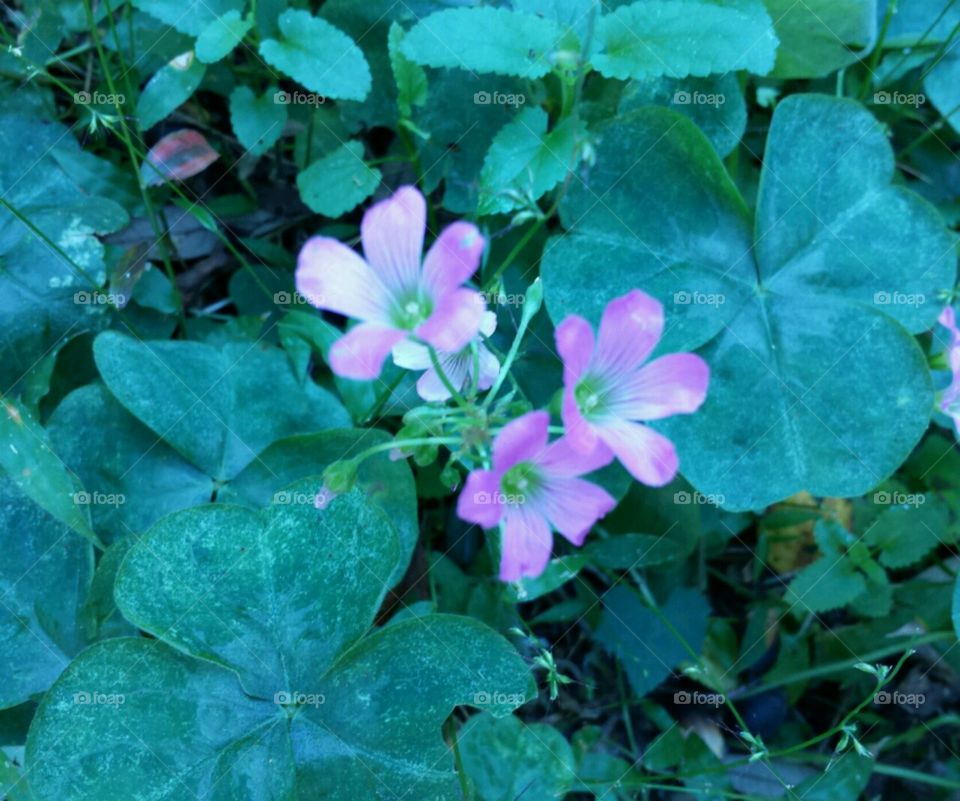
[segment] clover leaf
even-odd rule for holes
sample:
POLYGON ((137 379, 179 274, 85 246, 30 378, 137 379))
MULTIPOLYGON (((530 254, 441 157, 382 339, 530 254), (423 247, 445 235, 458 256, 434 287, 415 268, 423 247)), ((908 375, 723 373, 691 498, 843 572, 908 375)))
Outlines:
POLYGON ((571 312, 597 319, 604 303, 638 286, 666 303, 667 330, 663 350, 698 347, 711 367, 711 389, 699 413, 658 425, 677 443, 683 473, 701 492, 722 495, 728 509, 757 508, 805 489, 816 495, 855 495, 876 486, 902 462, 927 427, 934 397, 924 357, 911 334, 929 329, 939 313, 938 296, 952 285, 955 273, 954 241, 935 209, 903 186, 891 186, 894 158, 882 127, 857 102, 817 95, 791 96, 778 105, 768 137, 754 226, 747 207, 706 138, 689 120, 665 109, 641 109, 604 129, 594 171, 574 185, 560 212, 568 232, 546 243, 543 266, 546 302, 555 323, 571 312))
MULTIPOLYGON (((308 503, 279 505, 259 513, 225 504, 194 508, 166 517, 130 550, 119 571, 115 595, 123 616, 157 639, 123 638, 104 641, 80 655, 49 691, 31 728, 26 751, 33 789, 41 796, 76 801, 121 797, 236 799, 375 798, 402 792, 427 801, 458 798, 459 784, 439 727, 456 704, 485 704, 494 715, 508 714, 535 691, 528 669, 510 644, 476 620, 436 614, 408 618, 379 629, 371 628, 400 552, 390 521, 354 491, 321 510, 308 503)), ((290 489, 308 496, 319 488, 307 481, 290 489)))

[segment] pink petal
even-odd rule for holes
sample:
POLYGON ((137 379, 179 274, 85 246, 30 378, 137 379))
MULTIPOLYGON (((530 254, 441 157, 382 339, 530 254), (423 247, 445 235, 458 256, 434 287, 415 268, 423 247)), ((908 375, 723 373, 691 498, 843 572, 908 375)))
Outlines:
POLYGON ((492 459, 495 471, 501 474, 519 462, 533 459, 541 453, 547 445, 549 421, 549 414, 544 411, 534 411, 526 414, 508 423, 499 433, 494 441, 492 459))
POLYGON ((597 353, 598 363, 604 371, 615 375, 630 371, 646 359, 660 340, 664 326, 663 309, 660 302, 639 290, 634 290, 623 296, 615 299, 608 304, 602 316, 599 332, 597 353))
POLYGON ((614 455, 604 442, 597 438, 594 448, 587 452, 578 451, 574 446, 569 436, 565 435, 547 446, 543 453, 537 458, 537 462, 549 476, 561 478, 580 476, 595 471, 609 464, 613 460, 614 455))
POLYGON ((406 332, 388 326, 375 323, 363 323, 356 326, 335 342, 330 349, 329 360, 331 368, 335 374, 343 377, 360 380, 372 380, 379 376, 384 361, 394 345, 406 336, 406 332))
POLYGON ((461 350, 478 333, 483 320, 485 309, 482 297, 477 291, 466 289, 459 289, 436 298, 436 305, 430 317, 416 329, 417 335, 431 344, 438 350, 452 353, 461 350))
POLYGON ((484 390, 489 389, 495 381, 500 371, 500 363, 496 356, 481 344, 478 351, 479 359, 478 390, 484 390))
POLYGON ((403 186, 389 198, 379 202, 368 209, 361 222, 361 235, 364 253, 369 264, 393 294, 399 294, 419 286, 421 261, 426 219, 426 205, 423 195, 413 186, 403 186))
POLYGON ((588 367, 593 354, 595 341, 593 331, 589 323, 582 317, 575 315, 569 315, 557 327, 555 333, 555 339, 558 351, 564 363, 564 382, 571 385, 579 380, 588 367))
POLYGON ((335 239, 326 237, 313 237, 306 242, 299 253, 295 277, 297 291, 314 306, 365 321, 386 320, 389 299, 386 290, 370 268, 357 253, 335 239))
POLYGON ((628 420, 656 420, 676 414, 693 413, 705 400, 710 377, 709 367, 701 357, 690 353, 679 353, 663 356, 644 366, 624 381, 617 389, 617 401, 611 405, 610 413, 628 420))
POLYGON ((423 266, 423 278, 426 286, 430 288, 434 294, 443 294, 460 286, 476 272, 485 246, 485 241, 476 226, 466 222, 455 222, 445 228, 426 255, 423 266))
POLYGON ((537 577, 543 572, 549 560, 552 547, 552 535, 546 520, 541 516, 522 506, 509 509, 506 513, 503 528, 502 554, 500 572, 500 578, 504 581, 517 581, 524 577, 537 577))
POLYGON ((149 150, 140 170, 141 178, 146 186, 160 185, 169 180, 182 181, 202 171, 219 158, 219 154, 212 148, 202 134, 193 129, 181 129, 168 134, 162 138, 149 150))
POLYGON ((573 382, 568 382, 564 389, 561 413, 565 429, 565 434, 574 449, 582 453, 589 453, 597 447, 598 440, 595 428, 584 418, 577 405, 574 393, 573 382))
POLYGON ((553 528, 576 546, 581 546, 587 534, 597 521, 611 511, 616 505, 615 499, 599 486, 583 479, 575 478, 563 478, 550 481, 545 496, 541 502, 546 516, 553 528))
POLYGON ((468 475, 465 485, 458 498, 457 513, 460 518, 468 522, 487 528, 492 528, 498 524, 504 514, 504 506, 499 502, 500 494, 500 478, 498 474, 488 470, 475 470, 468 475))
POLYGON ((602 427, 598 433, 634 478, 647 485, 656 487, 668 484, 675 476, 678 469, 678 459, 674 445, 670 440, 646 426, 627 422, 619 422, 602 427))

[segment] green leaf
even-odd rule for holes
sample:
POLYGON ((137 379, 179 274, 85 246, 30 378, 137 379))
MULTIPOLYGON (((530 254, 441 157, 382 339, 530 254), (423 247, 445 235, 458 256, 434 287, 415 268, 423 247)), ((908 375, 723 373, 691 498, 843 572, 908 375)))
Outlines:
POLYGON ((514 209, 527 206, 555 187, 577 163, 577 121, 569 117, 547 134, 547 114, 539 106, 522 109, 496 136, 487 152, 480 178, 481 182, 480 214, 506 213, 514 209))
POLYGON ((62 523, 93 542, 98 539, 91 528, 85 505, 82 501, 85 494, 80 482, 51 447, 47 433, 32 417, 28 411, 8 400, 3 400, 0 409, 0 442, 5 443, 0 449, 0 464, 16 487, 24 494, 62 523))
POLYGON ((960 57, 952 48, 929 67, 924 82, 924 88, 934 106, 947 121, 955 131, 960 131, 960 57))
MULTIPOLYGON (((604 607, 594 636, 597 642, 620 659, 634 692, 638 696, 646 695, 671 674, 674 668, 682 662, 691 659, 688 652, 674 634, 642 600, 637 592, 624 584, 618 584, 602 596, 604 607)), ((691 648, 699 653, 706 635, 709 607, 703 595, 695 590, 678 586, 661 608, 661 612, 691 648)))
POLYGON ((803 4, 787 0, 764 0, 780 41, 773 76, 785 79, 822 77, 856 62, 860 56, 856 51, 865 49, 873 43, 877 34, 877 0, 804 0, 803 4))
POLYGON ((947 527, 949 520, 949 510, 935 495, 919 495, 914 497, 922 500, 919 505, 899 504, 887 508, 863 534, 864 543, 880 550, 879 562, 887 568, 898 569, 915 564, 947 539, 947 527))
POLYGON ((790 583, 785 598, 797 614, 804 615, 811 612, 815 614, 841 608, 852 602, 866 590, 866 582, 864 577, 845 554, 834 552, 828 552, 800 571, 790 583))
POLYGON ((252 28, 253 22, 249 17, 245 18, 241 16, 240 10, 233 9, 211 22, 198 36, 195 50, 198 60, 206 64, 214 63, 222 59, 237 47, 242 41, 247 32, 252 28))
POLYGON ((663 77, 632 81, 625 90, 619 106, 619 114, 624 115, 637 108, 647 105, 658 105, 668 107, 690 118, 704 132, 722 159, 735 149, 746 129, 747 119, 746 103, 736 74, 728 73, 723 75, 700 78, 673 79, 663 77))
POLYGON ((329 23, 302 10, 289 9, 279 16, 278 23, 283 38, 263 40, 259 51, 267 63, 290 76, 309 90, 326 97, 360 101, 366 97, 371 87, 371 74, 363 54, 351 38, 329 23))
POLYGON ((178 57, 160 69, 149 81, 140 96, 137 105, 137 114, 143 129, 147 130, 168 116, 191 97, 206 73, 206 66, 196 58, 191 51, 178 57))
POLYGON ((860 756, 850 749, 830 764, 830 769, 820 772, 795 786, 794 792, 805 801, 856 801, 861 798, 866 788, 875 764, 871 758, 860 756))
POLYGON ((558 25, 549 19, 503 8, 482 7, 441 10, 419 21, 408 33, 402 47, 404 54, 415 62, 433 67, 456 68, 479 73, 490 73, 527 78, 539 78, 551 71, 554 50, 559 46, 562 32, 558 25))
POLYGON ((45 358, 51 359, 70 338, 106 325, 111 308, 110 296, 96 291, 105 284, 104 246, 95 235, 114 232, 127 224, 128 216, 121 206, 103 196, 103 188, 92 183, 91 173, 110 181, 118 175, 110 164, 83 152, 66 127, 17 115, 0 115, 0 151, 19 155, 0 161, 0 271, 0 394, 16 393, 45 358))
MULTIPOLYGON (((174 799, 186 792, 216 801, 246 797, 356 799, 402 788, 418 799, 453 801, 459 791, 452 755, 440 735, 441 724, 456 704, 488 705, 495 715, 506 715, 535 691, 527 668, 510 644, 477 621, 432 613, 370 631, 399 551, 388 520, 352 492, 320 511, 312 503, 277 506, 260 514, 225 505, 188 510, 165 519, 131 550, 120 571, 116 593, 121 611, 161 640, 111 639, 84 652, 49 691, 31 728, 26 751, 32 781, 39 796, 75 801, 142 795, 174 799), (76 703, 79 693, 98 699, 99 703, 76 703), (178 781, 172 785, 168 765, 178 765, 178 781)), ((313 494, 318 484, 296 486, 296 493, 313 494)))
POLYGON ((405 36, 405 32, 402 26, 394 20, 390 26, 388 37, 388 49, 391 67, 397 87, 397 100, 400 113, 402 117, 409 117, 413 106, 422 106, 426 102, 428 86, 426 74, 422 68, 405 57, 401 51, 401 46, 405 36))
POLYGON ((335 218, 352 209, 372 194, 382 178, 379 169, 368 167, 363 160, 364 148, 360 141, 352 140, 328 155, 314 162, 297 176, 297 184, 301 197, 306 205, 316 213, 335 218))
MULTIPOLYGON (((898 0, 887 33, 884 44, 885 48, 911 48, 920 44, 929 45, 936 45, 950 40, 957 24, 960 23, 960 8, 950 0, 898 0)), ((888 8, 893 0, 887 0, 879 5, 888 8)))
POLYGON ((245 4, 245 0, 133 0, 134 7, 175 28, 180 32, 194 36, 200 36, 212 24, 232 12, 240 12, 245 4))
POLYGON ((93 344, 97 366, 109 390, 126 408, 189 461, 219 481, 232 479, 268 445, 284 436, 322 428, 349 425, 349 417, 332 395, 310 382, 299 385, 280 351, 232 342, 219 348, 198 342, 176 341, 141 342, 114 332, 104 332, 93 344), (263 393, 263 386, 271 387, 271 393, 263 393))
POLYGON ((23 495, 9 478, 0 474, 0 527, 3 557, 0 563, 0 710, 15 706, 45 691, 87 642, 83 609, 93 572, 93 547, 23 495))
POLYGON ((540 723, 525 725, 513 715, 499 719, 487 714, 479 714, 469 719, 458 734, 458 743, 464 770, 475 788, 478 801, 513 801, 521 797, 525 801, 546 801, 563 798, 572 788, 575 766, 572 750, 565 737, 553 727, 540 723))
POLYGON ((269 150, 282 134, 287 118, 287 106, 277 102, 277 92, 271 88, 258 98, 248 86, 238 86, 230 95, 230 112, 233 129, 240 143, 253 155, 261 155, 269 150))
POLYGON ((954 585, 951 614, 954 630, 957 634, 958 638, 960 638, 960 578, 959 576, 954 585))
POLYGON ((954 282, 953 241, 934 209, 908 190, 890 185, 894 159, 881 126, 855 102, 815 95, 795 95, 777 105, 768 139, 754 231, 745 204, 706 139, 686 118, 662 109, 642 109, 602 130, 597 162, 584 185, 573 183, 560 212, 569 233, 547 242, 542 269, 548 310, 556 323, 571 312, 597 320, 606 302, 637 287, 663 300, 668 324, 661 351, 698 347, 712 369, 707 401, 697 413, 654 424, 676 442, 684 475, 704 494, 722 495, 727 509, 759 508, 805 489, 817 496, 860 495, 879 483, 902 462, 927 427, 933 401, 929 375, 922 353, 909 333, 929 329, 939 313, 938 294, 954 282), (864 403, 862 391, 869 386, 870 402, 864 403))
POLYGON ((769 15, 760 0, 676 0, 672 3, 661 0, 643 0, 618 8, 598 19, 590 62, 605 77, 620 79, 664 76, 679 78, 745 69, 758 74, 767 74, 773 67, 778 41, 769 15))

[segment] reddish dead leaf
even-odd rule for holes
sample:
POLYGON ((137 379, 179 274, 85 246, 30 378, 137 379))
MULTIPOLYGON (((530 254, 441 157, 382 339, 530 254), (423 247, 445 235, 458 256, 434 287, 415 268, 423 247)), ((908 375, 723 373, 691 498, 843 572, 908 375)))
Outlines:
POLYGON ((184 180, 199 173, 219 158, 219 154, 211 147, 203 135, 193 129, 181 129, 165 136, 156 143, 147 154, 147 158, 141 166, 141 178, 147 186, 161 185, 169 180, 184 180))

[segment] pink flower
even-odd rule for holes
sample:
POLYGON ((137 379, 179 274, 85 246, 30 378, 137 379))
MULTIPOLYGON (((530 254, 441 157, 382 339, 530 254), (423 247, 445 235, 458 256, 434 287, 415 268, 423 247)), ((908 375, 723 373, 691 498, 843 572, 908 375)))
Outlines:
MULTIPOLYGON (((408 339, 397 344, 392 351, 395 364, 405 369, 425 371, 417 382, 417 391, 420 397, 427 401, 444 401, 450 398, 450 394, 433 367, 428 348, 408 339)), ((438 351, 437 356, 441 367, 453 387, 460 392, 468 387, 474 379, 474 356, 469 344, 456 353, 438 351)), ((477 378, 477 389, 482 390, 490 389, 501 368, 499 361, 483 344, 481 339, 477 344, 478 367, 477 378)), ((492 335, 496 327, 496 315, 488 310, 483 316, 480 332, 485 337, 492 335)))
POLYGON ((637 289, 610 302, 603 313, 596 342, 593 330, 585 319, 574 315, 566 317, 556 329, 556 343, 564 364, 564 395, 562 413, 567 435, 573 448, 583 453, 613 453, 637 480, 650 486, 662 486, 673 480, 678 468, 678 458, 672 441, 639 422, 664 418, 676 414, 694 412, 704 401, 709 381, 709 368, 699 356, 689 353, 669 354, 643 364, 661 338, 664 323, 662 304, 637 289))
POLYGON ((581 545, 592 526, 616 506, 616 501, 602 488, 578 477, 610 463, 612 456, 596 450, 587 457, 572 450, 566 436, 548 444, 549 415, 543 411, 534 411, 512 421, 500 431, 493 445, 493 469, 472 471, 458 499, 457 513, 462 519, 490 529, 502 523, 503 538, 500 579, 513 582, 524 576, 539 576, 548 562, 552 547, 552 529, 557 531, 576 546, 581 545))
POLYGON ((296 275, 296 288, 312 305, 362 321, 335 343, 330 351, 330 365, 337 375, 366 381, 377 377, 388 353, 394 346, 413 335, 445 353, 457 353, 478 333, 485 308, 479 292, 462 286, 477 269, 485 242, 475 225, 458 221, 445 228, 421 262, 426 220, 426 203, 420 191, 407 185, 367 210, 361 224, 361 237, 366 260, 334 238, 316 236, 307 241, 299 254, 296 275))
POLYGON ((937 321, 949 330, 951 338, 947 351, 952 377, 951 383, 943 392, 940 398, 940 409, 953 419, 958 435, 960 435, 960 330, 957 326, 954 308, 948 306, 943 311, 937 321))

